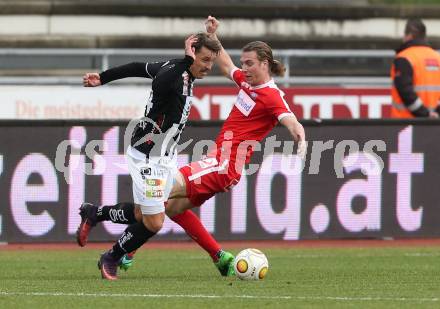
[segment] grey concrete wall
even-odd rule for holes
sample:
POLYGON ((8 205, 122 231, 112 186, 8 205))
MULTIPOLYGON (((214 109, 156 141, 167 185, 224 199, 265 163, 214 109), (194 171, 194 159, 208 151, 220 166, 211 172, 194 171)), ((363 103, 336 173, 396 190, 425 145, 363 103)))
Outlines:
POLYGON ((365 0, 310 0, 306 1, 284 0, 261 1, 257 0, 243 0, 239 1, 219 0, 204 1, 200 0, 116 0, 97 0, 93 1, 85 0, 1 0, 0 5, 0 14, 19 15, 23 14, 34 15, 105 15, 179 17, 203 17, 210 14, 225 18, 252 18, 275 19, 279 18, 296 19, 334 19, 338 20, 347 19, 386 18, 405 18, 412 17, 437 18, 440 14, 440 6, 436 5, 425 6, 419 5, 410 6, 404 5, 385 6, 381 5, 371 5, 365 0))
POLYGON ((118 48, 181 47, 183 38, 190 33, 203 29, 203 19, 209 14, 217 16, 222 22, 219 32, 226 47, 239 48, 249 40, 264 39, 277 48, 395 48, 400 42, 405 21, 409 17, 423 17, 427 25, 429 39, 438 49, 440 40, 440 6, 372 6, 365 0, 272 0, 244 0, 240 1, 224 0, 207 1, 195 0, 118 0, 85 0, 2 0, 0 4, 0 47, 113 47, 118 48))

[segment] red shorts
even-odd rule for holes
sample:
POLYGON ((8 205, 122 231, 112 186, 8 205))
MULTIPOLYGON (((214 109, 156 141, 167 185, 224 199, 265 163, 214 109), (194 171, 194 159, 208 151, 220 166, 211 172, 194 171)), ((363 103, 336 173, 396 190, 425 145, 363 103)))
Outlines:
POLYGON ((186 188, 187 196, 194 206, 200 206, 217 193, 228 191, 240 181, 241 174, 235 172, 235 166, 234 162, 226 161, 220 162, 214 157, 209 157, 199 161, 193 162, 183 167, 179 170, 184 177, 186 182, 186 188))

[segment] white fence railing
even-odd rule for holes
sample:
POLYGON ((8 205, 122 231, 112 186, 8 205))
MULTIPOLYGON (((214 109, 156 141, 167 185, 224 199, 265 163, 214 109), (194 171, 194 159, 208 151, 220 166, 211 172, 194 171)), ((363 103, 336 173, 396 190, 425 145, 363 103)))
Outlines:
MULTIPOLYGON (((290 71, 290 66, 292 58, 327 58, 329 62, 336 58, 386 58, 391 60, 394 55, 393 50, 323 50, 298 49, 294 50, 274 50, 274 56, 282 61, 287 70, 285 77, 276 79, 282 86, 296 85, 340 85, 348 87, 358 85, 373 86, 386 86, 390 84, 388 76, 378 77, 329 76, 319 76, 313 77, 292 75, 290 71)), ((6 58, 13 57, 17 62, 19 58, 46 57, 57 63, 58 70, 63 61, 62 57, 72 56, 79 57, 93 57, 98 64, 94 69, 103 71, 109 68, 111 57, 126 56, 129 60, 129 57, 153 57, 163 59, 177 58, 182 56, 183 51, 179 49, 52 49, 42 49, 0 48, 0 69, 3 69, 2 62, 11 61, 6 58)), ((0 84, 6 85, 15 84, 77 84, 79 76, 11 76, 9 69, 9 76, 0 76, 0 84)), ((220 76, 209 76, 199 82, 202 84, 228 84, 227 80, 220 76)), ((232 57, 238 57, 242 51, 235 49, 228 51, 232 57)), ((132 79, 127 81, 121 81, 121 83, 137 84, 132 79)))

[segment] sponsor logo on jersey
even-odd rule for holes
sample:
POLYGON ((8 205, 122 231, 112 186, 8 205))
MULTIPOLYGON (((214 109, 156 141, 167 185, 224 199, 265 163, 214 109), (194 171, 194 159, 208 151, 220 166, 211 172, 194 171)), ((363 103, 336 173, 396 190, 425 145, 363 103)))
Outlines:
POLYGON ((148 198, 159 198, 164 196, 165 183, 165 179, 158 179, 150 178, 145 180, 145 196, 148 198))
POLYGON ((255 106, 256 104, 249 95, 248 96, 244 90, 240 90, 239 95, 238 93, 237 99, 235 105, 245 116, 249 116, 249 115, 255 106))
POLYGON ((146 193, 146 197, 151 198, 159 198, 163 197, 164 193, 164 191, 162 190, 147 190, 146 193))
POLYGON ((151 174, 151 168, 147 167, 149 168, 141 168, 140 170, 140 174, 143 176, 150 176, 151 174))
POLYGON ((151 176, 164 179, 167 175, 168 173, 167 169, 159 168, 155 168, 145 167, 147 168, 142 168, 141 167, 140 172, 142 179, 150 179, 151 176))
POLYGON ((147 179, 146 182, 147 185, 150 186, 161 186, 163 182, 161 179, 147 179))

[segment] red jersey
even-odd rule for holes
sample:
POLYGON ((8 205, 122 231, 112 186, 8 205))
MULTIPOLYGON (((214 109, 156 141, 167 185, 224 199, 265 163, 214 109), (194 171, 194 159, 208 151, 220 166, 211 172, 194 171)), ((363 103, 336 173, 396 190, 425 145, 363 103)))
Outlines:
MULTIPOLYGON (((238 146, 244 141, 255 141, 260 142, 276 125, 283 117, 292 115, 292 112, 283 97, 284 93, 278 88, 273 79, 264 84, 252 87, 245 82, 245 76, 242 70, 236 68, 231 72, 231 76, 240 89, 237 99, 216 140, 217 149, 221 149, 223 142, 228 140, 232 141, 230 161, 243 160, 248 163, 253 151, 252 147, 240 148, 240 152, 237 157, 238 146), (228 131, 232 132, 232 137, 226 133, 228 131)), ((217 155, 219 158, 220 152, 217 155)))
POLYGON ((248 162, 253 151, 252 147, 248 147, 249 143, 241 144, 246 141, 260 142, 283 117, 293 115, 283 97, 284 93, 276 86, 273 80, 255 87, 250 87, 245 81, 245 76, 241 70, 235 69, 230 74, 240 88, 237 100, 222 128, 216 140, 217 149, 209 153, 207 158, 189 164, 179 169, 186 182, 187 197, 194 206, 199 206, 218 192, 226 192, 239 182, 244 164, 248 162))

